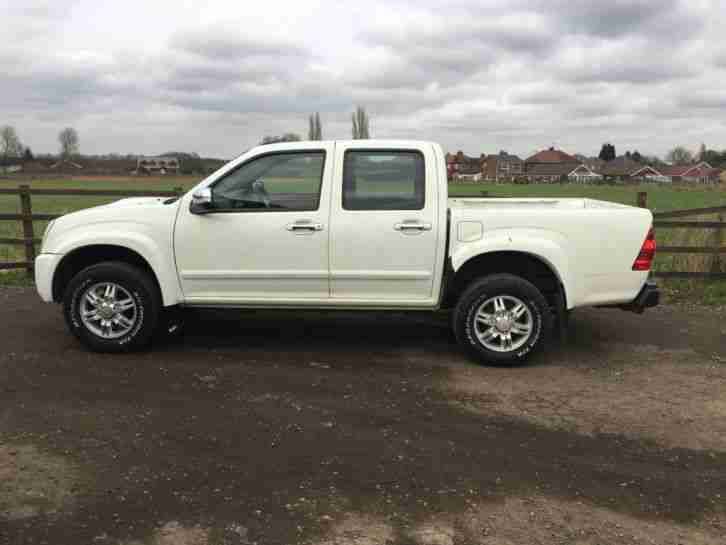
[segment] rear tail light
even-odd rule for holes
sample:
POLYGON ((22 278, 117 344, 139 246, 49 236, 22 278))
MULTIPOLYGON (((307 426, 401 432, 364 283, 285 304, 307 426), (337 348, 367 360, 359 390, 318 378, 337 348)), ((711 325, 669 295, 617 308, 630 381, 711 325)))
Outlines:
POLYGON ((633 264, 632 269, 634 271, 649 271, 656 252, 656 243, 653 228, 651 227, 642 245, 639 253, 633 264))

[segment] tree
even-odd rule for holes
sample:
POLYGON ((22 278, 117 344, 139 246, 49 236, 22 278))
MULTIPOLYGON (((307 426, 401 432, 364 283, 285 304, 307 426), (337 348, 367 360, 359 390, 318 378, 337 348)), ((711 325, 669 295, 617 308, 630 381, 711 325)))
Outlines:
POLYGON ((644 161, 644 157, 641 155, 639 151, 635 150, 632 154, 631 159, 639 163, 641 163, 644 161))
POLYGON ((269 144, 285 142, 293 142, 300 141, 301 137, 297 134, 293 133, 286 133, 280 136, 266 136, 262 139, 261 144, 269 144))
POLYGON ((607 162, 616 159, 616 150, 615 146, 609 143, 603 144, 599 155, 599 159, 607 162))
POLYGON ((30 148, 26 147, 23 153, 23 161, 27 162, 32 161, 34 160, 34 156, 30 148))
POLYGON ((715 168, 719 168, 723 167, 726 162, 726 152, 720 152, 713 150, 707 150, 700 160, 706 162, 710 165, 715 168))
POLYGON ((315 117, 316 136, 316 140, 323 140, 322 129, 322 127, 319 112, 316 112, 315 117))
POLYGON ((58 137, 61 148, 60 153, 62 158, 67 159, 79 154, 79 137, 77 131, 71 127, 67 127, 60 132, 58 137))
POLYGON ((701 162, 706 161, 707 153, 707 149, 705 143, 701 143, 698 154, 697 159, 698 157, 698 162, 701 162))
POLYGON ((21 156, 23 152, 23 147, 18 137, 14 127, 8 125, 3 127, 0 130, 0 151, 4 160, 11 158, 17 158, 21 156))
POLYGON ((693 163, 693 155, 690 151, 685 148, 681 146, 678 146, 668 152, 666 156, 666 160, 671 163, 675 165, 687 165, 693 163))
POLYGON ((322 140, 322 130, 320 118, 319 113, 315 112, 317 113, 309 115, 309 125, 308 140, 315 141, 322 140))
POLYGON ((370 138, 369 127, 369 119, 364 107, 358 106, 355 113, 352 114, 352 135, 353 139, 366 139, 370 138))

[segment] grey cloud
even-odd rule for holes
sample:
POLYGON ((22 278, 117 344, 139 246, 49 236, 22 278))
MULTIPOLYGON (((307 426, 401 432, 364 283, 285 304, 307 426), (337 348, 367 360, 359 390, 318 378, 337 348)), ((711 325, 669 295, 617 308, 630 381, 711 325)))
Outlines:
POLYGON ((309 53, 306 49, 292 42, 267 36, 253 38, 242 30, 223 26, 221 27, 205 27, 179 31, 172 36, 169 42, 170 48, 199 55, 211 59, 228 59, 237 60, 252 56, 261 56, 270 58, 289 57, 308 57, 309 53))
MULTIPOLYGON (((304 29, 296 34, 282 33, 296 22, 247 13, 251 8, 226 5, 222 24, 183 22, 172 8, 165 11, 163 30, 142 45, 105 43, 84 39, 83 22, 65 3, 49 1, 0 10, 10 37, 0 55, 3 89, 0 95, 0 115, 18 121, 22 135, 59 122, 91 127, 99 137, 90 144, 102 151, 126 141, 135 150, 134 132, 143 131, 145 141, 157 145, 154 135, 186 144, 199 141, 199 152, 230 154, 275 130, 304 132, 307 113, 321 111, 328 137, 348 137, 349 112, 358 103, 368 107, 376 136, 399 135, 443 140, 445 146, 470 143, 472 149, 526 151, 554 142, 585 153, 605 137, 627 141, 652 137, 655 153, 673 144, 660 128, 674 128, 718 117, 713 113, 726 107, 721 81, 726 67, 726 46, 719 30, 724 22, 717 1, 653 0, 512 0, 468 1, 463 0, 369 1, 370 19, 339 23, 325 18, 327 10, 298 24, 304 29), (233 144, 218 131, 245 127, 233 144), (106 125, 116 127, 105 139, 100 128, 106 125), (234 23, 236 17, 247 17, 242 25, 234 23)), ((698 129, 726 141, 721 123, 699 122, 698 129)), ((109 32, 125 24, 124 38, 135 31, 132 20, 108 22, 109 32)))

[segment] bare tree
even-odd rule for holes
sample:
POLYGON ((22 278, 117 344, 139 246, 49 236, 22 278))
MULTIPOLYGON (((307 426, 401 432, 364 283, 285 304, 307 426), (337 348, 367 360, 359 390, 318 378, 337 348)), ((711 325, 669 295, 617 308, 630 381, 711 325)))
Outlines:
POLYGON ((366 139, 370 138, 369 127, 369 119, 364 107, 358 106, 355 113, 352 114, 352 135, 353 139, 366 139))
POLYGON ((681 146, 678 146, 668 152, 666 156, 666 160, 675 165, 687 165, 693 163, 693 155, 690 151, 685 148, 681 146))
POLYGON ((3 126, 0 130, 0 151, 3 159, 20 157, 24 150, 14 127, 7 125, 9 126, 3 126))
POLYGON ((699 162, 703 162, 707 160, 707 155, 708 151, 706 147, 705 143, 701 143, 698 154, 697 158, 699 162))
POLYGON ((60 132, 58 137, 61 148, 60 152, 62 157, 66 159, 79 154, 79 137, 77 131, 71 127, 67 127, 60 132))
POLYGON ((318 141, 323 140, 322 129, 321 121, 319 112, 315 112, 315 134, 316 138, 314 138, 318 141))
POLYGON ((322 129, 321 125, 320 116, 317 112, 309 116, 309 123, 308 140, 315 141, 322 140, 322 129))

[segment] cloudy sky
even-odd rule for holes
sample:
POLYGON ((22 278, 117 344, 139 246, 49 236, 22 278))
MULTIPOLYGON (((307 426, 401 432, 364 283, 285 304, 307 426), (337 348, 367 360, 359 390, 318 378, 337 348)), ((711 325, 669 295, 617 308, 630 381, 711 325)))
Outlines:
POLYGON ((722 0, 504 0, 356 0, 236 1, 134 0, 114 1, 0 0, 0 27, 4 41, 0 54, 0 125, 13 124, 24 142, 37 152, 57 152, 57 132, 66 125, 78 128, 82 153, 158 153, 171 150, 194 151, 208 156, 233 157, 267 135, 291 131, 306 135, 308 113, 320 111, 325 138, 349 138, 350 114, 357 103, 368 107, 373 137, 433 139, 451 150, 492 153, 502 149, 525 155, 552 144, 574 153, 597 154, 603 141, 613 141, 620 152, 629 148, 660 155, 679 143, 695 150, 702 141, 714 149, 726 148, 726 2, 722 0))

